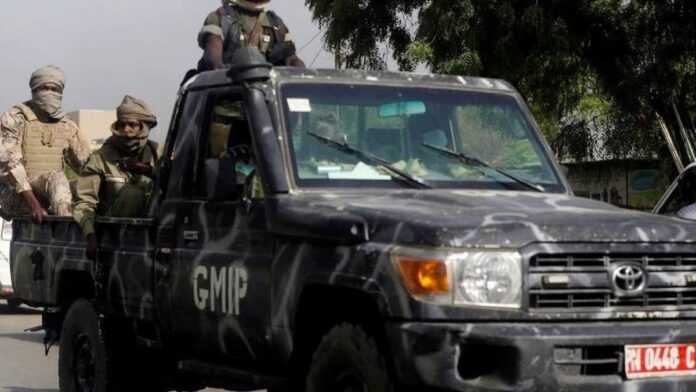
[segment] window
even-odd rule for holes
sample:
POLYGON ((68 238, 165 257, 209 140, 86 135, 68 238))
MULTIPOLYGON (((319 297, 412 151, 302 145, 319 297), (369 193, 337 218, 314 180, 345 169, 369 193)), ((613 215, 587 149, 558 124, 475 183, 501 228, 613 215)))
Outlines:
POLYGON ((356 154, 347 153, 328 141, 338 142, 385 160, 391 165, 436 187, 457 188, 509 189, 526 189, 522 185, 496 171, 467 163, 450 155, 448 151, 475 158, 527 181, 538 184, 550 191, 564 191, 539 138, 514 97, 503 94, 429 88, 352 85, 327 85, 292 83, 281 87, 289 128, 289 138, 296 182, 301 186, 312 187, 397 187, 389 170, 362 161, 356 154))
POLYGON ((223 95, 212 95, 207 106, 206 115, 198 152, 199 160, 196 191, 194 197, 215 201, 230 201, 241 198, 246 186, 250 187, 254 184, 255 166, 250 132, 242 99, 239 95, 227 93, 223 95))

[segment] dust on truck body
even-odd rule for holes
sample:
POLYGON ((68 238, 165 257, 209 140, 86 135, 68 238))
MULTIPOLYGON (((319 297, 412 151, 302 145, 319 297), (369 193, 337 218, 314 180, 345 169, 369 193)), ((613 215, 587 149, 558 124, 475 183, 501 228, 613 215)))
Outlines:
POLYGON ((13 272, 16 295, 29 304, 45 307, 44 323, 48 336, 61 338, 60 390, 80 390, 87 379, 97 390, 138 377, 161 388, 225 387, 236 390, 379 391, 659 391, 696 389, 696 348, 696 225, 676 219, 620 209, 574 196, 519 94, 506 82, 488 79, 374 72, 293 69, 246 66, 229 75, 221 71, 200 74, 182 87, 167 139, 150 217, 142 219, 101 219, 98 223, 100 250, 97 262, 86 260, 81 232, 72 221, 54 218, 38 226, 20 218, 14 221, 13 272), (222 155, 214 140, 227 140, 222 155))

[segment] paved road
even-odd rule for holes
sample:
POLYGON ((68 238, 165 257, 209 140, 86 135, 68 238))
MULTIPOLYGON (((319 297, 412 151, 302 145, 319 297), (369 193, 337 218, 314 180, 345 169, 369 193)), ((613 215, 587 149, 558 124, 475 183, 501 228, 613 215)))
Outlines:
MULTIPOLYGON (((42 340, 43 336, 42 332, 36 333, 30 333, 22 332, 26 329, 39 325, 41 317, 38 312, 23 308, 15 314, 9 314, 4 302, 0 302, 0 392, 58 392, 58 379, 57 372, 58 348, 54 347, 46 358, 44 353, 42 340)), ((205 392, 212 392, 220 390, 209 389, 205 392)))
POLYGON ((57 350, 52 350, 47 358, 43 354, 42 333, 24 333, 24 329, 30 328, 40 324, 40 314, 29 310, 22 310, 16 314, 8 315, 4 303, 0 303, 0 392, 57 392, 57 350))

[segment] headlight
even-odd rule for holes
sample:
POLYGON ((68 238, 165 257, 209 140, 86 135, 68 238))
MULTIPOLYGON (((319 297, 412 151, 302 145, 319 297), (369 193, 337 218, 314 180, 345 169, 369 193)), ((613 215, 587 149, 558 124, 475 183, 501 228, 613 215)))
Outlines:
POLYGON ((520 253, 513 251, 481 251, 453 252, 433 250, 432 251, 407 248, 397 248, 392 253, 392 259, 401 275, 404 285, 411 295, 421 300, 442 304, 470 306, 519 308, 521 304, 522 292, 522 263, 520 253))
POLYGON ((491 306, 497 306, 520 307, 522 286, 521 257, 517 252, 484 252, 467 253, 464 257, 456 261, 456 292, 455 303, 491 306))

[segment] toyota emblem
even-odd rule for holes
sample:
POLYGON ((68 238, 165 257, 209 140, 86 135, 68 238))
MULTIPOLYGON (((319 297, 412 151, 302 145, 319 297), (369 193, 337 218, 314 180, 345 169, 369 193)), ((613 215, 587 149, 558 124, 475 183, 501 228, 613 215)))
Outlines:
POLYGON ((647 276, 644 270, 640 264, 632 263, 623 263, 615 266, 611 272, 611 281, 617 296, 636 296, 642 294, 647 282, 647 276))

